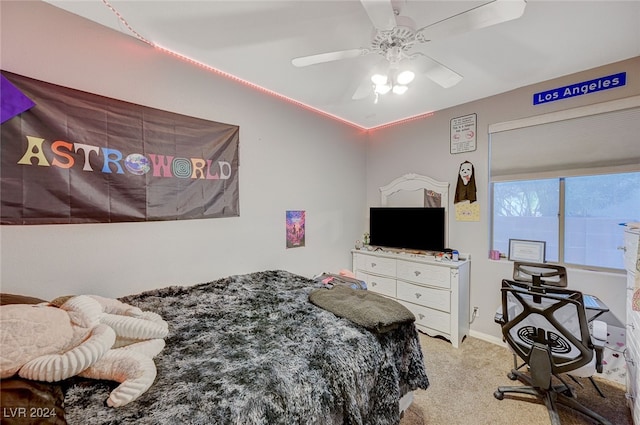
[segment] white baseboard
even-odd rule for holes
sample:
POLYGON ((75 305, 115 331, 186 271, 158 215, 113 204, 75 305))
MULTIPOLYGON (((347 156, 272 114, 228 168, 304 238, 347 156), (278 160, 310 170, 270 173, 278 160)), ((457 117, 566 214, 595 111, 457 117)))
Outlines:
POLYGON ((500 338, 498 338, 492 335, 487 334, 472 330, 469 330, 469 336, 472 337, 491 343, 495 344, 500 346, 507 347, 506 343, 500 338))

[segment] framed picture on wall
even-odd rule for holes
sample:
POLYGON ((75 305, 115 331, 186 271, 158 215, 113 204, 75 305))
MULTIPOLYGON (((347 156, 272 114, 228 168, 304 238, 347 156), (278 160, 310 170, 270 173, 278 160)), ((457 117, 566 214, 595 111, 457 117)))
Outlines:
POLYGON ((536 263, 545 263, 545 258, 546 242, 542 241, 525 240, 513 239, 509 239, 509 248, 508 259, 511 261, 520 261, 536 263))
POLYGON ((286 247, 289 248, 304 247, 305 243, 306 211, 286 211, 286 247))
POLYGON ((450 153, 455 154, 474 151, 476 150, 477 118, 476 113, 454 118, 450 120, 450 153))

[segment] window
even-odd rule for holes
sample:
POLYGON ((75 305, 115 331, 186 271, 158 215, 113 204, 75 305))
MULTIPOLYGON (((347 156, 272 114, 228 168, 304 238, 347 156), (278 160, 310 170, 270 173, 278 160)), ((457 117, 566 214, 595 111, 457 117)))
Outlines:
POLYGON ((490 249, 508 253, 510 239, 546 241, 546 261, 581 267, 612 270, 623 269, 622 254, 618 247, 622 245, 624 228, 619 223, 640 221, 640 144, 637 139, 640 132, 640 95, 489 125, 489 164, 490 192, 492 201, 490 249))
POLYGON ((623 228, 619 224, 640 219, 640 172, 606 174, 531 180, 498 181, 493 183, 493 205, 492 248, 507 253, 509 238, 546 241, 546 261, 610 269, 623 269, 622 256, 618 248, 622 243, 623 228))
POLYGON ((564 263, 624 269, 622 257, 618 247, 622 245, 623 237, 621 223, 638 220, 640 213, 640 173, 627 173, 565 178, 565 190, 564 263))
POLYGON ((508 253, 510 239, 546 241, 546 261, 558 262, 559 222, 558 218, 559 204, 559 181, 555 179, 546 179, 544 180, 529 180, 494 183, 493 188, 493 249, 498 250, 503 253, 508 253))

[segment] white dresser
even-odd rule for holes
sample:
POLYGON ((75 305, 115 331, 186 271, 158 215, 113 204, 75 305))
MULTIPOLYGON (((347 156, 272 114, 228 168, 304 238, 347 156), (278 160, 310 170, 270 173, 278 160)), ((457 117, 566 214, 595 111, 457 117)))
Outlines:
POLYGON ((640 297, 640 254, 639 249, 640 230, 636 229, 627 228, 624 235, 625 239, 624 252, 625 266, 627 273, 627 290, 626 343, 625 358, 627 366, 627 376, 626 383, 628 400, 632 413, 634 424, 640 425, 640 310, 640 300, 637 299, 640 297), (636 310, 634 310, 634 295, 636 298, 636 310))
POLYGON ((446 338, 457 348, 469 331, 469 291, 470 261, 464 261, 435 261, 434 257, 412 254, 380 251, 352 250, 353 262, 353 270, 357 278, 366 282, 369 290, 395 299, 408 308, 415 315, 417 329, 431 336, 439 335, 446 338))

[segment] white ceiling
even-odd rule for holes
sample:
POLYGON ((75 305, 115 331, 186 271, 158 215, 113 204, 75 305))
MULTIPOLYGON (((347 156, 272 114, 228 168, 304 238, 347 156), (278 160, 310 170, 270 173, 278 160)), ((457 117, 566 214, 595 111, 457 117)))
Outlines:
MULTIPOLYGON (((299 68, 292 65, 292 58, 328 52, 370 47, 373 25, 360 0, 324 1, 297 0, 217 1, 46 0, 54 5, 134 37, 141 37, 154 44, 360 127, 368 129, 501 93, 517 88, 640 55, 640 1, 560 1, 528 0, 523 16, 515 20, 414 46, 410 53, 421 52, 461 74, 464 80, 451 88, 443 88, 420 73, 404 95, 386 94, 375 104, 373 92, 363 100, 352 100, 352 94, 382 57, 372 54, 299 68)), ((442 1, 392 0, 402 16, 410 16, 420 28, 487 3, 487 1, 442 1)))

